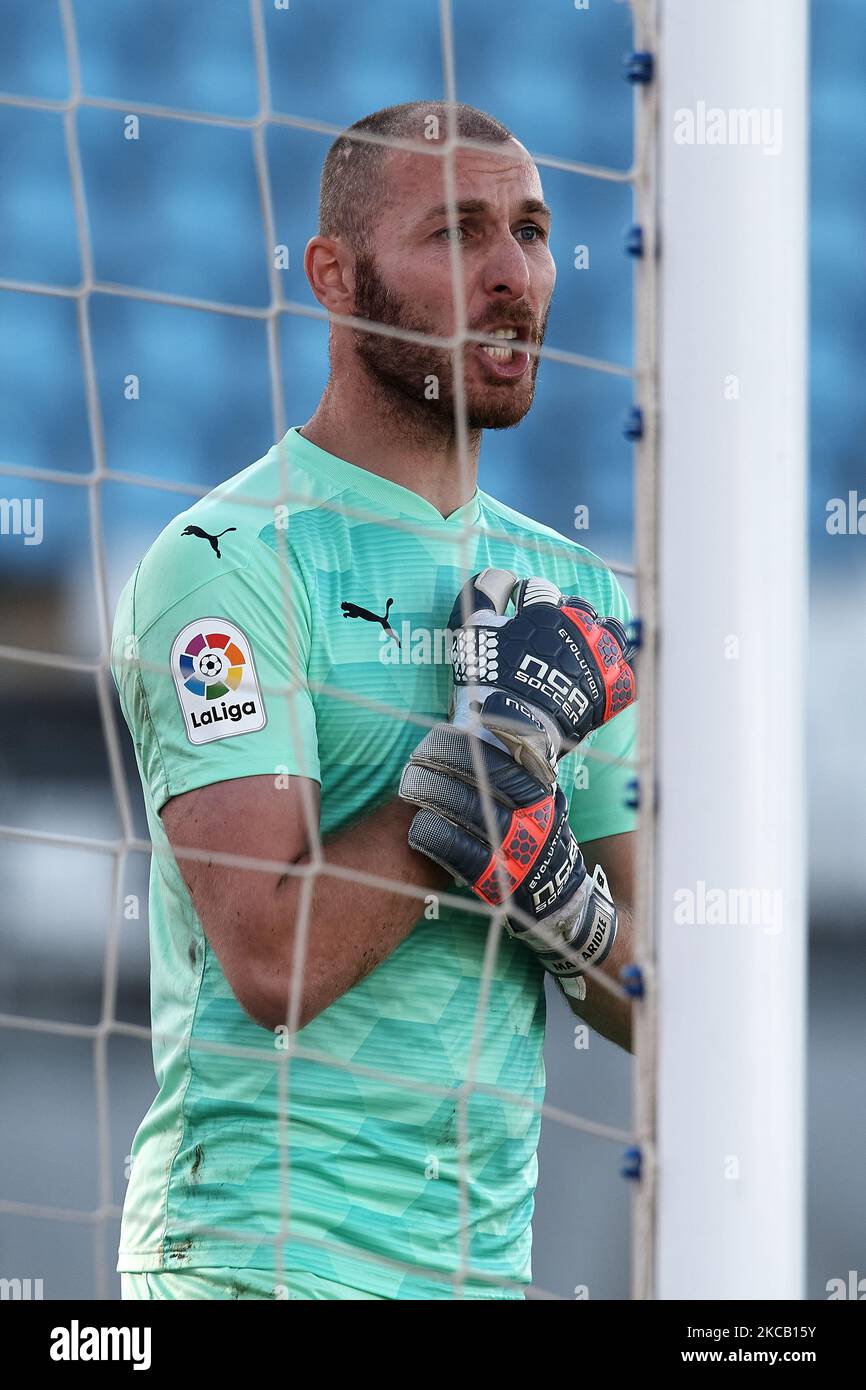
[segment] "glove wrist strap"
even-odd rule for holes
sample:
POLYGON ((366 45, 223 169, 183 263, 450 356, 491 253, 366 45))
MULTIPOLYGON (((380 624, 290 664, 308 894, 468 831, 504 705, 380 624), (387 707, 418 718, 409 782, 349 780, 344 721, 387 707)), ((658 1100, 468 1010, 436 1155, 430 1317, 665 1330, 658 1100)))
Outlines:
MULTIPOLYGON (((547 970, 562 981, 576 981, 582 978, 581 971, 588 965, 598 965, 609 955, 615 940, 617 928, 617 913, 602 866, 598 864, 591 878, 588 874, 562 910, 543 919, 534 927, 513 929, 509 925, 509 931, 533 949, 547 970)), ((582 993, 568 992, 579 998, 585 997, 585 985, 582 993)))

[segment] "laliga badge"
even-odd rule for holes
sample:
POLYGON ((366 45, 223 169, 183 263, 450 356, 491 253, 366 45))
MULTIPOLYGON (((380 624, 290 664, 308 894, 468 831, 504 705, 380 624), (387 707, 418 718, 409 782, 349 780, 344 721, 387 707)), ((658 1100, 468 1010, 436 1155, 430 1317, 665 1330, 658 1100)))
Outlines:
POLYGON ((173 642, 171 654, 171 669, 189 741, 197 745, 263 729, 267 720, 249 641, 238 627, 222 618, 203 618, 186 625, 173 642))

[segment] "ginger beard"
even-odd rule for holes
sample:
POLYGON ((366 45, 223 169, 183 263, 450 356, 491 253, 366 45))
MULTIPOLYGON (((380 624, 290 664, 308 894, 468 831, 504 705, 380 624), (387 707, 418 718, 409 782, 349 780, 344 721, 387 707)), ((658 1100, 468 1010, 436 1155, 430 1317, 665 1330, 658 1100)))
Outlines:
MULTIPOLYGON (((454 428, 454 356, 449 350, 357 329, 352 331, 355 350, 371 376, 389 391, 439 419, 447 427, 454 428), (438 394, 432 398, 428 395, 431 376, 438 380, 438 394)), ((466 343, 463 349, 463 361, 466 423, 469 431, 510 428, 521 421, 532 405, 540 356, 515 352, 513 363, 500 365, 488 357, 477 343, 466 343)), ((358 316, 384 326, 437 336, 447 336, 442 329, 423 318, 383 280, 370 252, 360 251, 355 258, 355 310, 358 316)), ((550 310, 546 309, 540 323, 526 308, 492 306, 486 323, 470 325, 470 332, 487 333, 505 318, 517 329, 519 340, 541 347, 550 310)))

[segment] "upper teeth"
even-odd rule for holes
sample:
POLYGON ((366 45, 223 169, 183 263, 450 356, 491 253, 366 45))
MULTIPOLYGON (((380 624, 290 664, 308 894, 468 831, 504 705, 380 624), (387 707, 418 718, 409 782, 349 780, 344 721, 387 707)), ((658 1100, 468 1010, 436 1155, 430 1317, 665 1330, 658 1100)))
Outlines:
MULTIPOLYGON (((509 361, 513 358, 513 350, 507 346, 495 346, 491 344, 483 344, 482 347, 486 354, 498 360, 509 361)), ((497 328, 491 332, 491 336, 497 339, 512 340, 518 338, 518 331, 514 328, 497 328)))

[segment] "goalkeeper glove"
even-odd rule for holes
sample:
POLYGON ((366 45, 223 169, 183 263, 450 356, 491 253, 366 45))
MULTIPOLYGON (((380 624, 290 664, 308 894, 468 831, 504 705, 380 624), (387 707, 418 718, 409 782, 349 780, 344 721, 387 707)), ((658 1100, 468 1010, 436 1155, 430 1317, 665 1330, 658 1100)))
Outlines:
POLYGON ((443 866, 458 882, 469 886, 483 901, 498 907, 507 897, 512 907, 506 919, 507 931, 534 951, 545 969, 561 980, 563 989, 577 999, 586 997, 582 970, 605 959, 613 946, 618 918, 601 865, 590 878, 568 820, 568 804, 561 788, 547 786, 501 748, 449 723, 435 726, 419 744, 402 774, 400 798, 419 807, 409 830, 409 846, 443 866), (472 752, 480 762, 481 781, 491 790, 487 806, 493 824, 489 829, 472 752))
POLYGON ((592 605, 578 597, 564 597, 551 581, 536 577, 520 581, 508 570, 486 569, 467 582, 456 601, 448 624, 453 633, 452 660, 454 681, 451 721, 474 729, 479 736, 507 748, 513 757, 550 788, 554 782, 557 761, 587 736, 635 700, 635 676, 629 662, 632 651, 623 625, 614 617, 599 618, 592 605), (516 603, 514 617, 504 616, 510 598, 516 603))

